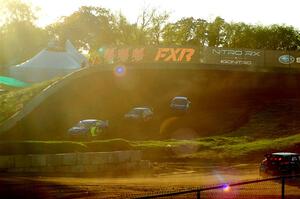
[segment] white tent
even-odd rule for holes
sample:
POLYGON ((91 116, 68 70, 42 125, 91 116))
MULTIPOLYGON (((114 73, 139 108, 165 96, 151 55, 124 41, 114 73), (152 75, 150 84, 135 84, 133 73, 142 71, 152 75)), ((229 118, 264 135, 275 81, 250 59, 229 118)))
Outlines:
POLYGON ((87 64, 87 59, 81 54, 77 51, 70 41, 67 41, 65 45, 65 51, 54 51, 45 49, 40 52, 32 58, 21 64, 11 67, 9 71, 11 77, 24 81, 29 82, 38 82, 50 79, 57 76, 63 76, 78 69, 87 64))
POLYGON ((80 54, 77 50, 72 44, 69 40, 67 40, 65 46, 66 51, 78 62, 82 64, 87 64, 87 60, 86 57, 84 57, 81 53, 80 54))

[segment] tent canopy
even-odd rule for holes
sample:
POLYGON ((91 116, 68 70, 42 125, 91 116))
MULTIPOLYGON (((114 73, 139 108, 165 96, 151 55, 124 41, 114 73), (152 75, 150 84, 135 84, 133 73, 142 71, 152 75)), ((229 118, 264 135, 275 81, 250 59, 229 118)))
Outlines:
POLYGON ((69 53, 65 52, 61 52, 49 51, 44 49, 35 56, 29 60, 21 64, 14 66, 17 67, 40 68, 54 68, 75 69, 80 68, 81 64, 74 59, 69 53))
POLYGON ((44 49, 32 58, 21 64, 11 67, 9 71, 10 76, 23 81, 30 82, 38 82, 50 79, 57 76, 63 76, 77 70, 83 66, 87 64, 87 59, 83 55, 79 53, 69 40, 66 40, 64 51, 55 51, 47 49, 44 49))

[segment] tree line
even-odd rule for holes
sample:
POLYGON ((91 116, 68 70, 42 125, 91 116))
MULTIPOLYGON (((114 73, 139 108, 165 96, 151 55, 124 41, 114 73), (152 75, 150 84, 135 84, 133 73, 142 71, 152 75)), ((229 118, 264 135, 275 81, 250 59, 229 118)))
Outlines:
POLYGON ((1 0, 0 15, 0 67, 12 65, 20 63, 28 59, 45 47, 49 41, 55 39, 63 43, 66 39, 70 39, 77 48, 87 50, 91 56, 96 53, 99 47, 114 45, 129 45, 136 46, 159 45, 192 45, 200 47, 204 46, 217 47, 242 48, 280 50, 298 50, 300 46, 300 31, 292 26, 274 24, 269 26, 240 23, 227 22, 219 16, 211 21, 191 17, 183 18, 175 22, 169 22, 170 14, 154 9, 144 9, 134 23, 130 23, 126 17, 121 13, 114 13, 108 9, 101 7, 83 6, 69 16, 61 17, 58 21, 43 28, 37 26, 36 22, 38 18, 35 9, 30 5, 25 3, 20 0, 11 0, 7 1, 1 0))

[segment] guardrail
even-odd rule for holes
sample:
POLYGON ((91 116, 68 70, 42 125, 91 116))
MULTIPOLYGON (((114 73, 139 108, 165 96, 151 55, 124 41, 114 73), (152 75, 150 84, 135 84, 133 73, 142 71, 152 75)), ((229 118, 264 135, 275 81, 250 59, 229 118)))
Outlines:
MULTIPOLYGON (((255 180, 236 183, 228 183, 230 184, 225 183, 220 185, 202 188, 199 188, 181 191, 169 193, 164 193, 155 195, 151 195, 139 197, 135 197, 135 199, 143 199, 162 198, 166 198, 170 197, 174 198, 178 196, 178 197, 183 198, 193 198, 200 199, 209 198, 220 198, 224 199, 229 198, 268 198, 266 199, 277 197, 282 199, 286 199, 286 185, 291 182, 290 180, 296 181, 296 185, 300 187, 300 175, 290 175, 288 176, 281 176, 269 178, 255 180), (243 196, 239 197, 235 192, 235 196, 226 196, 226 193, 235 187, 240 187, 246 185, 251 185, 266 182, 272 182, 272 181, 277 183, 277 185, 280 185, 280 193, 275 195, 276 189, 272 188, 273 196, 267 195, 262 195, 264 196, 259 195, 256 190, 252 190, 252 192, 256 192, 253 196, 251 193, 251 189, 247 190, 250 194, 246 194, 248 196, 243 196), (205 193, 211 191, 222 191, 221 193, 215 194, 215 197, 213 193, 205 197, 204 193, 205 193)), ((300 190, 296 196, 291 198, 300 198, 300 190)), ((264 188, 263 186, 259 188, 264 188)))

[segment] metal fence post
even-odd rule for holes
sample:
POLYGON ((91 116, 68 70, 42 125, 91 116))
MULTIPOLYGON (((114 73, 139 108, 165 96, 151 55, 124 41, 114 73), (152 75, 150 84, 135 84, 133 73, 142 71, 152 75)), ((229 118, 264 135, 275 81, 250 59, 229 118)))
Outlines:
POLYGON ((285 197, 285 178, 283 175, 282 180, 282 190, 281 197, 282 195, 281 199, 284 199, 285 197))
POLYGON ((197 199, 200 199, 200 190, 197 190, 197 199))

